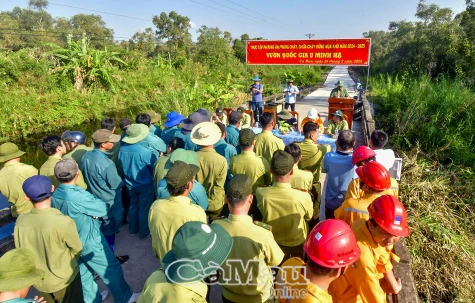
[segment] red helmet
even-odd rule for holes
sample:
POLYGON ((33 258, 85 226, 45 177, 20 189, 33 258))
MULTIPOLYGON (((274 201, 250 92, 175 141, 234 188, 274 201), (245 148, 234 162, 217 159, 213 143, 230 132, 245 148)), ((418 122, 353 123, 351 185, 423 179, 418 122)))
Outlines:
POLYGON ((384 195, 374 200, 372 204, 368 207, 368 211, 371 218, 382 228, 387 232, 393 235, 403 237, 407 237, 410 232, 408 225, 407 218, 407 214, 406 210, 404 206, 398 199, 393 196, 389 195, 384 195))
POLYGON ((356 261, 359 257, 361 253, 356 241, 355 235, 349 225, 342 220, 330 219, 321 222, 315 226, 308 236, 304 244, 304 248, 306 253, 311 260, 320 265, 327 268, 339 268, 344 267, 356 261))
POLYGON ((368 185, 370 187, 376 190, 380 191, 389 189, 391 185, 390 176, 389 172, 384 166, 377 162, 373 161, 363 166, 356 168, 356 172, 361 181, 368 185))
POLYGON ((354 165, 360 162, 371 158, 376 156, 376 153, 370 148, 366 146, 359 146, 353 151, 352 160, 353 165, 354 165))

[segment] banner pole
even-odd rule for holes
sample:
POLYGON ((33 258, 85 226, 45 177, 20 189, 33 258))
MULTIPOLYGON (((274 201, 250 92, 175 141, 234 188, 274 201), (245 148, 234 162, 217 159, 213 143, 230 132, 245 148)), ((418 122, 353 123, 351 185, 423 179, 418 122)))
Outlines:
POLYGON ((247 106, 249 110, 252 109, 251 106, 250 102, 248 102, 249 96, 249 90, 247 86, 248 84, 248 51, 247 40, 245 40, 244 43, 246 50, 246 60, 245 64, 246 64, 245 86, 244 85, 246 92, 246 100, 247 106))

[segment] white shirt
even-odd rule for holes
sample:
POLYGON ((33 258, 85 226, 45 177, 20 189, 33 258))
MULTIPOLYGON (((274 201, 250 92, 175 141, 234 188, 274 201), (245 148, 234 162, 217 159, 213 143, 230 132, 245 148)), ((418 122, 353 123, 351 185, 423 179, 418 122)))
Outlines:
POLYGON ((389 149, 381 149, 379 150, 373 150, 376 154, 376 161, 385 167, 388 171, 393 167, 395 160, 395 155, 393 150, 389 149))
POLYGON ((293 94, 293 92, 299 92, 298 88, 294 85, 292 87, 288 86, 285 87, 284 91, 290 91, 285 93, 285 102, 291 104, 296 103, 296 94, 293 94))

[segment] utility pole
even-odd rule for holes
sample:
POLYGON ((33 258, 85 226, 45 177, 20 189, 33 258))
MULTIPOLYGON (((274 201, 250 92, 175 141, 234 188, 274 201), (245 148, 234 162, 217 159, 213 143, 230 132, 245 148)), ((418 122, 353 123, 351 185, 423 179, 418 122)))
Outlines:
POLYGON ((308 37, 308 39, 310 39, 315 36, 315 34, 309 33, 304 35, 308 37))

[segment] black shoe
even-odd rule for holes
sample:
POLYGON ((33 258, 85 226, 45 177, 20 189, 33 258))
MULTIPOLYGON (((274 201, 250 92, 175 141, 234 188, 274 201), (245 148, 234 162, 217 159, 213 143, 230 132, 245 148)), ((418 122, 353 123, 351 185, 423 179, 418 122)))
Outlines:
POLYGON ((122 256, 116 256, 116 258, 120 263, 121 264, 125 263, 129 260, 129 256, 128 255, 124 255, 122 256))

